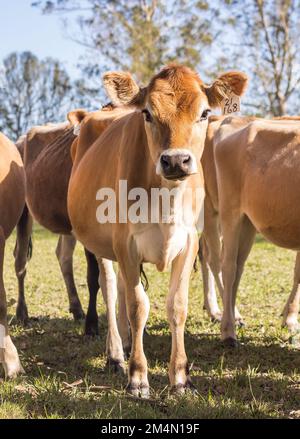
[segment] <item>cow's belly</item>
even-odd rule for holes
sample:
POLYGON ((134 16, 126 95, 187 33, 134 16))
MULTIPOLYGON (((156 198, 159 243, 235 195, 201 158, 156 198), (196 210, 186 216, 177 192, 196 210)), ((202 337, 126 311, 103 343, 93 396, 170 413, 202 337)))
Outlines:
POLYGON ((285 248, 298 251, 300 250, 300 226, 299 224, 289 229, 285 228, 275 227, 270 226, 267 228, 261 229, 260 232, 270 241, 274 244, 279 246, 285 248))
POLYGON ((187 229, 183 227, 171 225, 168 229, 166 226, 153 225, 133 235, 135 241, 138 253, 142 262, 147 262, 155 264, 158 270, 162 271, 166 269, 180 252, 184 249, 187 243, 188 233, 187 229))
POLYGON ((273 221, 266 215, 264 217, 262 212, 255 212, 248 215, 251 221, 255 227, 257 231, 261 233, 264 237, 276 245, 294 250, 300 250, 300 215, 298 216, 299 220, 291 218, 286 218, 286 221, 276 221, 275 216, 273 221))
POLYGON ((96 222, 92 215, 84 215, 84 212, 77 211, 73 217, 72 215, 74 211, 70 210, 73 229, 72 232, 76 239, 82 243, 84 247, 97 257, 116 261, 116 256, 113 249, 113 234, 112 225, 108 223, 106 224, 100 224, 96 222))
POLYGON ((300 192, 295 188, 288 191, 281 192, 279 188, 274 188, 271 184, 267 189, 262 185, 257 190, 255 194, 248 193, 248 202, 244 211, 248 216, 255 227, 259 232, 274 244, 283 247, 298 250, 300 249, 300 192))
POLYGON ((62 157, 58 158, 56 151, 53 151, 53 156, 49 154, 45 156, 41 155, 33 165, 29 165, 26 169, 27 187, 26 200, 31 213, 37 222, 44 227, 54 233, 67 234, 71 232, 71 226, 67 209, 67 195, 72 163, 67 151, 62 151, 62 157))

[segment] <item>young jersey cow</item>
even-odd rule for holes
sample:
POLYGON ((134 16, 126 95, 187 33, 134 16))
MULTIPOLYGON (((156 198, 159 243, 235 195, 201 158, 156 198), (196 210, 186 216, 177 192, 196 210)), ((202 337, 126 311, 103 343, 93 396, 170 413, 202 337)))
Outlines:
POLYGON ((3 273, 5 242, 16 225, 22 213, 25 203, 25 175, 21 158, 19 153, 14 144, 7 139, 4 135, 0 133, 0 361, 3 365, 6 378, 14 377, 23 371, 16 348, 12 342, 8 332, 7 311, 6 295, 4 286, 3 273))
MULTIPOLYGON (((128 370, 129 376, 128 391, 135 395, 148 396, 149 388, 147 373, 147 363, 143 349, 143 333, 149 310, 149 301, 140 280, 140 267, 143 262, 154 263, 160 272, 171 265, 170 291, 167 300, 167 309, 172 335, 172 346, 169 373, 171 385, 177 390, 182 391, 191 385, 184 343, 184 329, 187 312, 189 278, 198 249, 198 239, 196 224, 201 206, 195 200, 198 188, 203 188, 203 179, 200 161, 206 135, 208 110, 212 106, 218 106, 230 91, 241 95, 247 83, 246 76, 235 71, 222 75, 210 86, 206 86, 196 73, 185 67, 173 65, 165 68, 151 80, 147 87, 140 89, 129 74, 112 72, 104 75, 104 83, 113 103, 133 105, 141 109, 123 117, 112 123, 98 140, 93 144, 72 169, 68 195, 68 209, 74 233, 83 244, 100 259, 104 258, 117 261, 121 271, 126 299, 126 304, 132 335, 132 347, 128 370), (126 181, 128 191, 142 188, 148 195, 146 204, 148 216, 144 222, 127 220, 134 203, 128 199, 128 206, 124 209, 124 193, 120 191, 120 180, 126 181), (97 199, 101 189, 110 190, 115 196, 117 208, 115 217, 108 221, 99 221, 96 214, 99 203, 97 199), (176 194, 171 201, 170 215, 165 219, 160 202, 151 206, 151 189, 162 189, 169 190, 176 189, 176 194), (193 200, 187 205, 184 196, 180 211, 189 213, 188 224, 176 223, 174 209, 176 199, 189 189, 193 200), (151 221, 149 217, 158 207, 158 222, 151 221)), ((120 337, 115 337, 119 345, 113 349, 117 356, 114 360, 123 364, 124 358, 120 337)), ((110 288, 106 294, 110 301, 110 288)), ((77 146, 76 154, 82 154, 77 146)))
MULTIPOLYGON (((221 247, 219 217, 219 207, 216 168, 213 143, 215 134, 224 120, 228 116, 210 116, 204 151, 201 160, 204 175, 205 187, 204 216, 205 214, 204 229, 200 241, 199 258, 200 256, 203 277, 204 297, 204 307, 213 320, 221 321, 222 314, 218 306, 215 286, 216 284, 221 296, 223 296, 223 286, 221 272, 221 247)), ((292 333, 299 328, 297 317, 299 311, 300 291, 299 285, 300 281, 300 254, 297 252, 294 274, 294 282, 292 290, 283 310, 283 318, 282 325, 287 327, 292 333)), ((300 120, 299 117, 284 116, 276 119, 279 120, 300 120)), ((235 319, 237 323, 242 323, 241 316, 235 308, 235 319)), ((250 122, 256 119, 252 117, 243 120, 250 122)))
POLYGON ((24 283, 27 259, 32 230, 32 214, 37 222, 52 232, 60 234, 56 252, 67 290, 70 304, 70 311, 74 316, 75 320, 83 318, 84 315, 77 292, 73 276, 72 257, 76 241, 70 234, 71 228, 67 212, 67 191, 72 163, 70 153, 71 145, 74 139, 73 128, 68 122, 59 124, 49 124, 42 126, 36 126, 30 129, 27 134, 21 137, 16 144, 24 160, 24 164, 27 180, 26 200, 27 204, 17 227, 17 239, 15 251, 15 265, 19 288, 19 293, 17 309, 17 319, 25 324, 28 319, 28 314, 25 297, 24 283))
MULTIPOLYGON (((236 339, 234 317, 234 308, 237 291, 245 262, 252 246, 256 230, 276 245, 299 251, 300 247, 300 196, 297 190, 300 180, 299 172, 300 164, 300 127, 298 122, 291 120, 250 120, 246 118, 229 118, 224 120, 214 138, 214 142, 219 200, 219 211, 221 227, 223 238, 223 252, 222 271, 224 287, 224 311, 221 325, 222 339, 231 344, 236 345, 236 339)), ((297 314, 289 317, 297 320, 297 314)))

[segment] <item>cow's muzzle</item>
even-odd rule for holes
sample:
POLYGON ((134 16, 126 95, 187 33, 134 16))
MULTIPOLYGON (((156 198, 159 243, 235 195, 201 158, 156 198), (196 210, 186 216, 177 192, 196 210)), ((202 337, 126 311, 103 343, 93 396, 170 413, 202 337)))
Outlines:
POLYGON ((161 154, 159 163, 162 176, 169 180, 180 180, 184 179, 188 176, 195 173, 197 169, 195 161, 193 154, 187 151, 181 152, 175 152, 174 150, 170 150, 161 154))

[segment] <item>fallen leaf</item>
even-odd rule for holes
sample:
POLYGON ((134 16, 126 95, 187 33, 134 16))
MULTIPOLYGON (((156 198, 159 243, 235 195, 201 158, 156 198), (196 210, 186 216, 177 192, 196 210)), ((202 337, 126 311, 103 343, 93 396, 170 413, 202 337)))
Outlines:
POLYGON ((63 382, 63 385, 67 388, 73 388, 78 386, 83 383, 83 380, 81 379, 79 379, 71 383, 63 382))

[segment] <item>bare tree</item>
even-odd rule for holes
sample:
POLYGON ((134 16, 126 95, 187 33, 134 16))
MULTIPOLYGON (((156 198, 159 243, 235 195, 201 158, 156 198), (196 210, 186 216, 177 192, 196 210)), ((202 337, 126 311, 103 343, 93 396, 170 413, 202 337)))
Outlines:
POLYGON ((42 0, 32 3, 46 13, 57 13, 62 15, 66 21, 69 32, 69 37, 85 47, 89 55, 89 63, 85 58, 82 65, 85 76, 94 77, 99 81, 99 74, 108 69, 117 69, 130 70, 141 82, 147 82, 154 72, 163 65, 173 60, 187 64, 195 68, 201 67, 202 72, 204 63, 203 53, 210 53, 202 49, 211 46, 219 32, 216 28, 220 14, 218 8, 212 7, 212 3, 207 0, 172 0, 168 1, 158 0, 88 0, 81 1, 71 0, 57 0, 49 1, 42 0), (77 25, 74 29, 75 11, 77 15, 77 25))
POLYGON ((58 121, 62 119, 64 120, 72 100, 70 79, 65 71, 58 61, 48 58, 44 60, 40 60, 30 52, 24 52, 22 53, 13 53, 6 57, 0 70, 0 129, 4 131, 12 140, 15 140, 28 129, 31 125, 58 121))
POLYGON ((251 93, 247 94, 251 97, 250 104, 257 112, 276 116, 299 111, 296 103, 299 96, 300 82, 300 43, 299 34, 300 12, 300 0, 226 0, 235 18, 234 25, 236 34, 231 40, 242 42, 233 46, 236 58, 247 66, 247 70, 252 73, 251 93))

